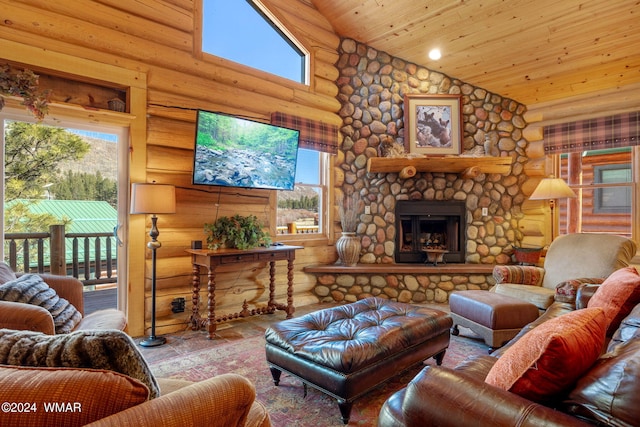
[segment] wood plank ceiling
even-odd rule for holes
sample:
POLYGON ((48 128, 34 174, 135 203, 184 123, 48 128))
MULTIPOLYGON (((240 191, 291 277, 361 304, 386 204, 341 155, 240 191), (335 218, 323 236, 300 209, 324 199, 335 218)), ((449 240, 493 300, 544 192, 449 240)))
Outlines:
POLYGON ((348 0, 311 0, 314 5, 329 21, 340 36, 351 38, 394 56, 416 63, 528 105, 548 102, 573 96, 630 85, 636 88, 640 82, 640 0, 348 0), (442 57, 438 62, 428 59, 428 51, 435 46, 441 49, 442 57))

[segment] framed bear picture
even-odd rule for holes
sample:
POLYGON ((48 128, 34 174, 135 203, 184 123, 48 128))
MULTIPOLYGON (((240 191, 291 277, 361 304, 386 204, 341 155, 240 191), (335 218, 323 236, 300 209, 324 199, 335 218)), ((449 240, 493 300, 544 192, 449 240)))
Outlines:
POLYGON ((427 155, 455 155, 460 154, 462 129, 461 124, 461 95, 453 95, 405 94, 404 98, 405 150, 410 153, 415 153, 427 155))

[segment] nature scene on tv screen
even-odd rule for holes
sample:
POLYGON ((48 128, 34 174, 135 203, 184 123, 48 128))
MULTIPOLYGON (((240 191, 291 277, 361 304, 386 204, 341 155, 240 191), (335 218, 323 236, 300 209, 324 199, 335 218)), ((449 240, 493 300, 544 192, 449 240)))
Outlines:
POLYGON ((197 184, 278 189, 292 190, 294 186, 298 141, 298 131, 231 116, 199 111, 196 140, 193 183, 197 184))

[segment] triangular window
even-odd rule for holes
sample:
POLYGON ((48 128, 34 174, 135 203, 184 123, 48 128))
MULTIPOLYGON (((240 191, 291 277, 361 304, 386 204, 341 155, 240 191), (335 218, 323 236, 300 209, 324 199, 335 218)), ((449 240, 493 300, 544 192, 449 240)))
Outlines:
POLYGON ((208 53, 301 83, 306 83, 306 53, 302 47, 276 20, 258 0, 202 0, 203 7, 202 40, 202 51, 208 53))

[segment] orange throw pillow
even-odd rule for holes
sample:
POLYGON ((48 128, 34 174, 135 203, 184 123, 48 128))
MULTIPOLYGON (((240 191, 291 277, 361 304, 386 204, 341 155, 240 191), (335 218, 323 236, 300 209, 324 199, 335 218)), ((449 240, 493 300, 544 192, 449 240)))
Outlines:
POLYGON ((617 330, 621 322, 640 301, 640 275, 635 267, 626 267, 613 272, 598 288, 587 304, 587 308, 597 307, 601 307, 604 311, 609 323, 607 334, 609 337, 617 330))
POLYGON ((531 400, 542 403, 554 397, 572 385, 590 368, 600 355, 604 345, 606 328, 608 324, 603 310, 599 308, 585 308, 548 320, 524 335, 503 353, 486 376, 485 382, 492 385, 514 393, 531 400))

